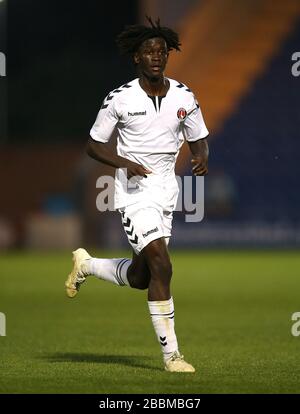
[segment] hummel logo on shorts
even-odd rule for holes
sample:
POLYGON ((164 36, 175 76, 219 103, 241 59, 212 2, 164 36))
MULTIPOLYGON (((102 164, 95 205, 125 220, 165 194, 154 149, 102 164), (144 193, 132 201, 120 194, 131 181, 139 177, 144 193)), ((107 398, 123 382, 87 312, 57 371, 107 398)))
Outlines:
POLYGON ((148 231, 149 232, 143 233, 143 236, 144 238, 148 236, 153 233, 158 231, 158 227, 157 227, 153 229, 148 231))
POLYGON ((146 115, 146 109, 145 111, 139 112, 128 112, 128 116, 133 116, 146 115))

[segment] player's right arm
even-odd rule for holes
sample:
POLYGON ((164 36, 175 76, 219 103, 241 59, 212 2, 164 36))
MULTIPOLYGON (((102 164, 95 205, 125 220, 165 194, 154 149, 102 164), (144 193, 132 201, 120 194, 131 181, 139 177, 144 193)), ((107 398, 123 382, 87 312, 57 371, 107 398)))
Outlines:
POLYGON ((128 178, 135 176, 140 176, 147 177, 146 173, 149 174, 152 172, 141 165, 137 163, 131 161, 112 152, 107 143, 97 142, 91 138, 90 138, 87 145, 87 152, 89 156, 98 161, 110 166, 117 168, 126 168, 128 178))
POLYGON ((151 172, 141 165, 115 154, 109 147, 107 144, 109 141, 118 122, 120 117, 118 113, 117 104, 117 100, 112 91, 104 101, 99 111, 95 122, 90 132, 91 137, 88 142, 87 147, 87 153, 94 159, 110 166, 117 168, 126 168, 128 178, 135 176, 141 176, 145 177, 151 172))

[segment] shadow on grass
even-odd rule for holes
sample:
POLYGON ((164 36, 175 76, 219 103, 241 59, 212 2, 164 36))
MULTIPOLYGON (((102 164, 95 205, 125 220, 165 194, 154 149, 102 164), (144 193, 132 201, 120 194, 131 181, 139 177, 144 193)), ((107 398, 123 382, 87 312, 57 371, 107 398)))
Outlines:
POLYGON ((55 354, 50 354, 40 357, 43 359, 53 363, 64 362, 94 363, 99 364, 116 364, 134 367, 141 368, 145 368, 153 370, 161 370, 161 367, 156 367, 146 363, 141 362, 147 360, 149 361, 152 358, 148 356, 142 356, 128 355, 124 356, 120 355, 106 355, 83 353, 53 353, 55 354))

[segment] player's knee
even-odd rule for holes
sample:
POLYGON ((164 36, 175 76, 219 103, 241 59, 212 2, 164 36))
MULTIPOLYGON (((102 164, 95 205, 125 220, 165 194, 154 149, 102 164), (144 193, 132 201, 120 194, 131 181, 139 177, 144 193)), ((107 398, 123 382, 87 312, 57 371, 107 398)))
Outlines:
POLYGON ((148 288, 150 279, 151 278, 146 275, 144 275, 144 277, 139 276, 141 275, 133 274, 131 273, 129 278, 128 279, 130 286, 130 287, 141 290, 144 290, 148 288))
POLYGON ((136 285, 134 286, 135 288, 140 290, 144 290, 148 289, 149 285, 149 280, 140 280, 142 281, 137 281, 136 285))

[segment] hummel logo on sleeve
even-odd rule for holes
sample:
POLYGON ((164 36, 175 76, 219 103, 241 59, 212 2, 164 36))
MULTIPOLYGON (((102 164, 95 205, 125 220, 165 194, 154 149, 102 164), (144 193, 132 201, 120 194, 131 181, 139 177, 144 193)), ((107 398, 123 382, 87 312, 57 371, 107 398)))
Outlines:
POLYGON ((128 112, 128 116, 135 116, 146 115, 146 109, 145 111, 139 112, 128 112))
POLYGON ((148 236, 153 233, 157 232, 158 231, 158 227, 157 227, 153 229, 148 231, 149 232, 143 233, 143 236, 144 238, 148 236))

